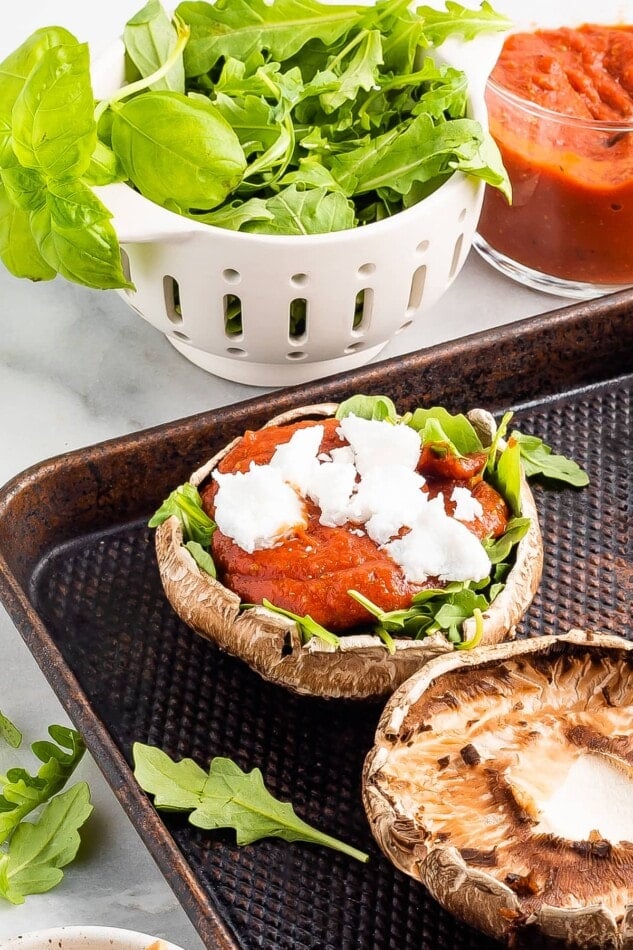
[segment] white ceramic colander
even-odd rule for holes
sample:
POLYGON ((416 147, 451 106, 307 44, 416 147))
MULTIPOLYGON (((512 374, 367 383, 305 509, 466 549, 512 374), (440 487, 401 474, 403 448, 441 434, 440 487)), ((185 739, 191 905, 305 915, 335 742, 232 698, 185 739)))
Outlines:
MULTIPOLYGON (((471 246, 483 197, 483 184, 457 173, 424 201, 381 222, 330 234, 297 236, 257 235, 231 231, 191 221, 150 202, 125 184, 113 184, 97 190, 114 215, 114 225, 124 250, 124 263, 137 290, 124 292, 128 304, 166 336, 176 349, 195 364, 219 376, 251 385, 278 386, 303 382, 362 365, 375 356, 393 336, 419 318, 444 294, 461 268, 471 246), (241 307, 241 328, 234 334, 227 318, 235 307, 241 307), (291 312, 300 316, 298 333, 292 333, 291 312)), ((500 49, 501 37, 493 34, 467 44, 451 41, 442 46, 442 59, 467 71, 470 91, 469 115, 486 124, 483 85, 500 49)), ((118 41, 93 67, 93 82, 97 98, 104 98, 122 85, 124 72, 124 45, 118 41)))

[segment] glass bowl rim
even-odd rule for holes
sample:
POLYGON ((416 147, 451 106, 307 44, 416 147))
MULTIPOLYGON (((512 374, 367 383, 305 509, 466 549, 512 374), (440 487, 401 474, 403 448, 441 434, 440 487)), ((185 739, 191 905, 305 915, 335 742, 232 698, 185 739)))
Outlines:
MULTIPOLYGON (((554 110, 541 105, 506 88, 490 76, 485 87, 516 108, 532 114, 535 118, 556 123, 579 129, 596 132, 607 132, 614 134, 621 132, 629 133, 633 132, 633 113, 629 119, 603 120, 576 116, 554 110)), ((491 108, 488 103, 488 112, 491 113, 491 108)))

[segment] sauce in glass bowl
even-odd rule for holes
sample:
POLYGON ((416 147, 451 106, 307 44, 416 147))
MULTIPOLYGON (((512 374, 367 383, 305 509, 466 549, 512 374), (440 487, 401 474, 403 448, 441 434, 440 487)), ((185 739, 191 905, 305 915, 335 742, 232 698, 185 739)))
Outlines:
POLYGON ((508 37, 487 85, 486 96, 491 131, 498 144, 514 189, 511 207, 487 188, 475 246, 491 263, 522 282, 555 293, 578 297, 593 296, 633 284, 633 27, 584 24, 580 27, 519 32, 508 37))

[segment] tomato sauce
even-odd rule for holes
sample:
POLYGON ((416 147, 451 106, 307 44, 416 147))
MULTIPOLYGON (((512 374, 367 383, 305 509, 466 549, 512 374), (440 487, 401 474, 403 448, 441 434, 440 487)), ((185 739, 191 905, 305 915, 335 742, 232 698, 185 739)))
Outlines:
MULTIPOLYGON (((365 534, 349 524, 338 527, 327 527, 319 524, 320 508, 306 500, 308 523, 305 530, 274 547, 247 553, 218 529, 213 534, 211 550, 221 582, 238 594, 245 603, 260 603, 265 597, 277 606, 302 616, 308 614, 328 629, 339 632, 369 621, 368 612, 346 593, 351 589, 358 590, 384 610, 408 608, 414 594, 421 589, 443 585, 431 578, 424 584, 413 584, 406 579, 400 567, 365 534)), ((458 466, 448 454, 444 466, 433 463, 434 472, 430 475, 422 455, 419 467, 427 479, 427 488, 432 496, 443 490, 446 510, 451 514, 450 494, 456 485, 469 486, 483 507, 483 515, 467 525, 479 538, 503 534, 510 514, 500 494, 480 478, 485 456, 466 458, 458 466)), ((247 471, 252 460, 261 465, 269 462, 277 446, 288 441, 297 429, 316 424, 325 426, 320 452, 328 452, 347 443, 338 434, 338 419, 326 419, 317 423, 308 421, 246 433, 217 466, 220 472, 247 471)), ((201 489, 204 508, 212 518, 217 484, 214 480, 201 489)))
POLYGON ((518 33, 507 38, 487 89, 490 130, 498 144, 512 184, 512 207, 493 189, 487 188, 478 230, 493 249, 541 273, 570 280, 602 284, 627 284, 633 282, 633 27, 584 25, 578 28, 518 33))

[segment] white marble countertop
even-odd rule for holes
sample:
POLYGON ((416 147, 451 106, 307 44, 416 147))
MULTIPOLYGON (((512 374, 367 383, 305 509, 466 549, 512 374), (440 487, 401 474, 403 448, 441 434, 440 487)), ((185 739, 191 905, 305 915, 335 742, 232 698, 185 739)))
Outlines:
MULTIPOLYGON (((92 292, 60 280, 37 285, 15 279, 0 267, 0 485, 25 468, 45 458, 106 439, 257 395, 259 390, 216 378, 191 365, 170 346, 162 335, 139 318, 115 292, 92 292)), ((79 859, 67 869, 63 883, 48 894, 31 896, 24 905, 15 907, 0 901, 0 940, 19 933, 66 924, 105 924, 139 930, 164 937, 189 950, 198 950, 202 943, 90 756, 80 765, 80 774, 91 786, 96 813, 86 827, 79 859)), ((419 324, 401 333, 380 358, 398 355, 485 328, 492 327, 564 305, 566 301, 522 288, 493 272, 473 253, 448 293, 419 324)), ((0 609, 0 708, 22 727, 26 744, 44 736, 50 722, 68 722, 62 707, 4 611, 0 609)), ((111 0, 103 5, 80 0, 22 0, 5 14, 0 35, 0 60, 36 27, 56 23, 70 28, 97 51, 116 35, 126 18, 140 6, 139 0, 111 0)), ((6 764, 6 747, 0 751, 0 772, 6 764)))

